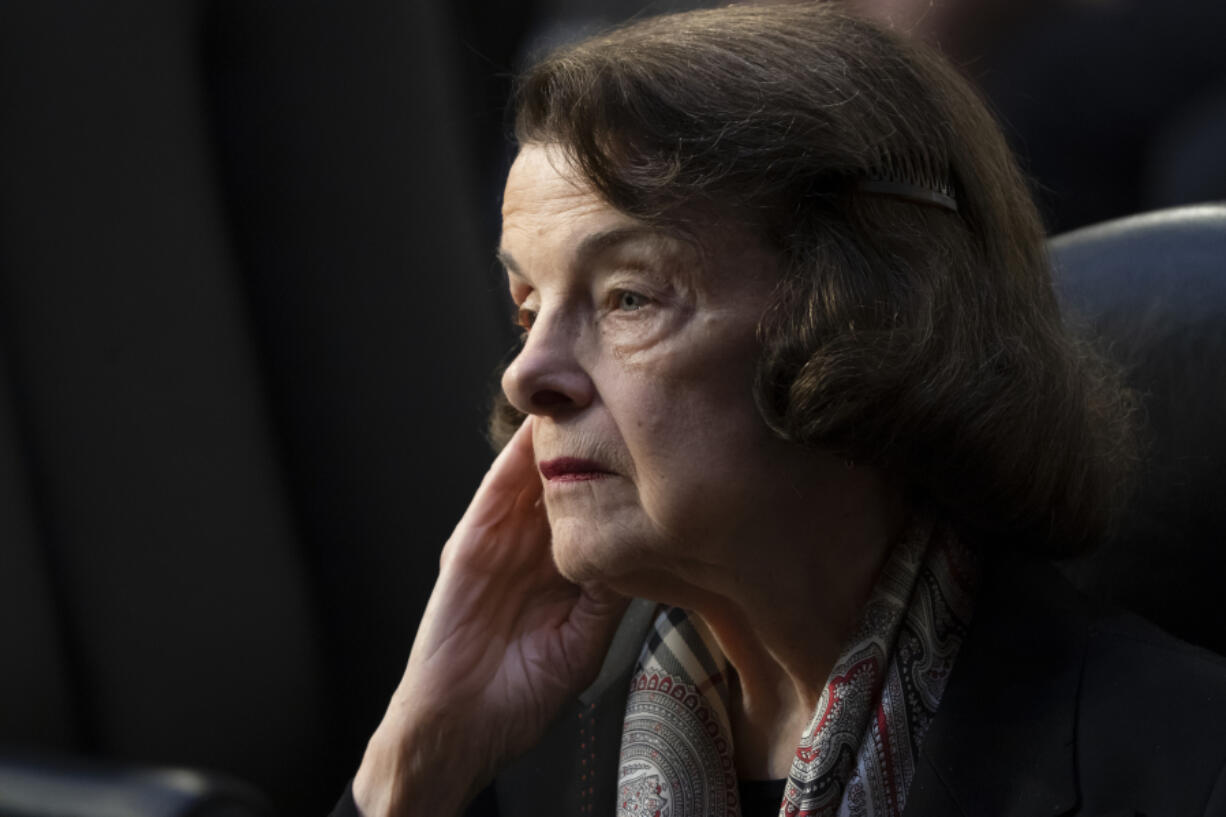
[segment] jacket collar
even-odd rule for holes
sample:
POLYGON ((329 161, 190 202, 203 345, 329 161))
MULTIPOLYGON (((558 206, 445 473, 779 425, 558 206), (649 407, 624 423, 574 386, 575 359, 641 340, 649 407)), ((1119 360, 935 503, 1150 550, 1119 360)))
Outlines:
POLYGON ((1077 806, 1076 739, 1077 701, 1089 630, 1084 601, 1050 565, 1016 554, 1003 554, 986 561, 976 600, 975 613, 938 711, 924 740, 905 812, 908 817, 947 815, 1053 816, 1067 814, 1077 806))
POLYGON ((579 697, 581 705, 587 706, 609 700, 616 706, 620 701, 620 712, 624 713, 625 705, 628 695, 628 684, 659 605, 642 599, 635 599, 630 604, 621 621, 596 679, 579 697))
MULTIPOLYGON (((595 682, 570 705, 565 707, 540 742, 496 777, 495 786, 499 817, 612 817, 615 809, 618 759, 630 680, 647 633, 655 617, 656 603, 635 599, 623 617, 595 682)), ((493 810, 488 804, 474 803, 468 814, 487 815, 493 810)))
MULTIPOLYGON (((1053 817, 1070 813, 1078 804, 1075 731, 1079 686, 1090 626, 1084 601, 1049 564, 1007 553, 985 563, 974 616, 938 711, 924 739, 905 811, 906 817, 986 817, 1053 817)), ((657 606, 639 599, 628 608, 596 681, 566 710, 545 741, 499 778, 500 812, 506 817, 520 815, 612 814, 615 805, 616 763, 630 675, 657 606)))

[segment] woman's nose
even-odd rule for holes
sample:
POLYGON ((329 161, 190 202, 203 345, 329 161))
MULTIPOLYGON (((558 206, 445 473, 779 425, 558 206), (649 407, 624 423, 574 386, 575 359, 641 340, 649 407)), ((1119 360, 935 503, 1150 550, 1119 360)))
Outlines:
POLYGON ((594 395, 594 383, 575 355, 576 337, 563 320, 546 319, 542 314, 536 321, 529 333, 521 350, 504 372, 502 379, 502 387, 510 403, 525 414, 555 416, 577 411, 591 403, 594 395))

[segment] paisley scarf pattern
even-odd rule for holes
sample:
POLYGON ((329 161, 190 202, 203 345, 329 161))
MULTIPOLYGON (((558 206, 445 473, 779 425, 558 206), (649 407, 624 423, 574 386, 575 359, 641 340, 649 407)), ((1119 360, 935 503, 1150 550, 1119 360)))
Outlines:
MULTIPOLYGON (((853 633, 836 662, 794 755, 779 813, 783 817, 896 817, 903 812, 925 732, 936 712, 967 627, 977 570, 974 555, 951 534, 928 523, 917 523, 891 552, 853 633)), ((698 618, 677 607, 662 609, 648 636, 632 678, 623 731, 618 784, 617 817, 741 817, 729 714, 729 666, 713 637, 698 618)))

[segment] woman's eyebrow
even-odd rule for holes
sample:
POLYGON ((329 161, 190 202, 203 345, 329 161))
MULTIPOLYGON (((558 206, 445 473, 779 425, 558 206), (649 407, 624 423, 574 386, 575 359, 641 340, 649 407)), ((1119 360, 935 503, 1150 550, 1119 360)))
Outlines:
MULTIPOLYGON (((607 252, 633 240, 647 238, 652 239, 685 240, 673 232, 642 224, 635 224, 615 227, 592 233, 584 237, 574 252, 572 264, 583 265, 607 252)), ((510 274, 520 277, 524 277, 520 267, 508 251, 500 247, 495 252, 498 260, 510 274)))
POLYGON ((505 268, 508 273, 519 277, 523 277, 522 273, 517 263, 509 252, 500 247, 495 250, 496 257, 500 264, 505 268))
POLYGON ((581 265, 591 262, 597 257, 633 240, 642 239, 672 239, 672 235, 657 228, 639 224, 616 227, 590 234, 581 241, 574 255, 574 263, 581 265))

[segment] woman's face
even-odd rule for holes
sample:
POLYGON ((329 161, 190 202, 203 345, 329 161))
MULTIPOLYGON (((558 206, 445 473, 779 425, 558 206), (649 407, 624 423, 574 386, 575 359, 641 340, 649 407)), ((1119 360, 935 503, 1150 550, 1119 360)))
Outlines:
POLYGON ((648 226, 608 206, 572 171, 554 148, 530 144, 522 149, 510 172, 505 191, 500 253, 508 272, 510 291, 526 334, 524 346, 505 373, 502 386, 513 405, 534 417, 533 440, 559 570, 571 580, 616 579, 644 571, 685 575, 696 566, 752 557, 753 540, 773 530, 780 518, 796 518, 813 512, 811 488, 828 463, 774 438, 756 412, 751 388, 759 348, 754 336, 777 277, 775 258, 742 230, 712 225, 695 242, 648 226))

